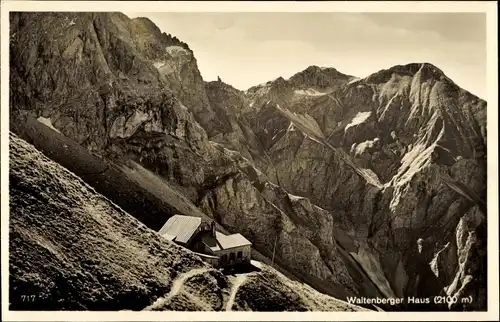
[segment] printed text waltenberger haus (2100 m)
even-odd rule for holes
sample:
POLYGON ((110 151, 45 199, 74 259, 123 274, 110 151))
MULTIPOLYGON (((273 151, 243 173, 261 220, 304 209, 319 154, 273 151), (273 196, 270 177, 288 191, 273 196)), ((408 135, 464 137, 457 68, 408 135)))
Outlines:
POLYGON ((458 303, 464 304, 468 304, 472 303, 472 296, 460 298, 456 296, 448 296, 420 297, 414 297, 412 296, 404 298, 405 297, 395 298, 384 298, 376 297, 372 298, 364 297, 348 297, 347 302, 351 304, 361 305, 363 304, 368 305, 372 304, 377 305, 390 305, 413 304, 435 304, 439 305, 441 304, 452 305, 458 303))

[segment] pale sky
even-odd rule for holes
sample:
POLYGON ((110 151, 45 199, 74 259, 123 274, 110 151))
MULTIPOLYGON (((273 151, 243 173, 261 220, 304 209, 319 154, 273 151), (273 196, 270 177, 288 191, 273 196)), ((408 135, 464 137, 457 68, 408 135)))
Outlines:
POLYGON ((486 98, 486 15, 482 13, 309 13, 281 13, 277 12, 261 13, 157 13, 125 13, 132 18, 141 16, 150 18, 162 31, 173 35, 188 44, 193 51, 203 78, 207 81, 215 80, 219 75, 224 82, 242 90, 281 76, 287 78, 311 65, 332 67, 346 74, 361 77, 397 65, 417 62, 428 62, 435 65, 460 86, 482 98, 486 98))

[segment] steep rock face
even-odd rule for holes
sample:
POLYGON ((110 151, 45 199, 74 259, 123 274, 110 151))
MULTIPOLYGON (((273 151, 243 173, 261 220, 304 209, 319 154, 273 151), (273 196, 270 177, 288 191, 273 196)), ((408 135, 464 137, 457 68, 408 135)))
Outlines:
POLYGON ((344 105, 337 95, 353 76, 343 74, 332 68, 323 68, 312 66, 294 75, 288 81, 282 78, 251 88, 245 92, 251 108, 245 110, 245 117, 251 125, 252 129, 259 136, 263 145, 269 148, 281 138, 290 126, 290 122, 274 109, 277 104, 290 111, 297 113, 305 113, 314 118, 324 131, 328 135, 340 126, 339 122, 343 121, 344 105), (280 92, 274 89, 281 89, 280 92))
MULTIPOLYGON (((335 231, 334 235, 338 243, 345 247, 374 284, 377 291, 361 290, 363 294, 394 296, 473 293, 480 300, 471 307, 484 308, 485 273, 477 270, 484 261, 484 240, 486 181, 486 102, 459 88, 437 68, 429 64, 409 64, 378 72, 364 79, 358 79, 336 72, 325 78, 323 69, 313 66, 287 80, 278 80, 252 88, 245 93, 250 103, 242 117, 246 119, 271 160, 262 170, 272 181, 304 200, 310 200, 330 213, 344 234, 335 231), (471 265, 475 273, 465 274, 463 266, 471 265), (283 88, 282 94, 270 93, 273 88, 283 88), (483 283, 477 292, 472 289, 477 283, 483 283), (442 269, 435 269, 439 261, 442 269)), ((315 240, 317 247, 328 244, 323 240, 315 240)))
MULTIPOLYGON (((460 102, 469 95, 448 81, 441 82, 432 77, 423 82, 423 75, 431 68, 423 64, 415 73, 412 79, 392 84, 392 80, 404 78, 393 73, 387 84, 377 86, 383 89, 387 87, 395 88, 391 97, 402 97, 399 105, 389 101, 384 90, 379 93, 377 87, 368 82, 375 76, 349 84, 338 95, 344 101, 336 106, 336 110, 343 110, 343 119, 340 123, 339 130, 329 131, 312 115, 293 106, 285 109, 300 114, 309 119, 306 131, 313 131, 325 139, 327 143, 348 153, 352 161, 360 168, 365 169, 374 174, 379 182, 386 183, 396 188, 393 204, 395 208, 402 187, 411 181, 413 175, 430 163, 451 166, 463 158, 470 158, 482 162, 485 152, 485 143, 484 123, 481 127, 476 120, 484 117, 485 102, 475 98, 479 107, 474 105, 473 99, 465 105, 460 102), (453 90, 459 94, 456 98, 449 94, 453 90), (460 113, 461 109, 468 111, 467 117, 460 113), (427 98, 421 98, 421 91, 425 91, 427 98), (392 117, 386 117, 389 112, 395 113, 392 117), (474 113, 474 109, 478 109, 481 113, 474 113), (456 117, 448 117, 454 112, 456 117)), ((300 150, 302 134, 295 132, 295 125, 290 121, 285 136, 271 148, 271 155, 279 162, 274 162, 272 171, 283 164, 283 171, 290 171, 291 160, 300 150), (282 161, 283 153, 290 156, 288 160, 282 161), (283 149, 289 146, 291 141, 294 149, 283 149)), ((302 158, 297 158, 296 162, 301 162, 304 158, 319 159, 324 152, 313 153, 311 149, 324 149, 304 139, 304 151, 302 158)), ((308 183, 293 175, 282 174, 282 181, 296 180, 302 184, 301 192, 309 197, 316 195, 307 192, 308 183)), ((284 123, 285 115, 277 113, 275 119, 284 123)), ((316 194, 317 198, 327 201, 322 194, 316 194)), ((297 191, 289 185, 285 187, 297 191)), ((324 185, 328 190, 330 185, 324 185)), ((311 183, 317 179, 310 179, 311 183)))
POLYGON ((340 294, 357 294, 356 285, 348 275, 344 264, 338 259, 333 256, 323 259, 321 255, 321 250, 310 240, 314 237, 325 239, 323 245, 328 252, 335 254, 335 243, 332 234, 333 223, 331 217, 325 212, 320 209, 306 209, 298 203, 294 205, 289 196, 279 188, 274 186, 248 162, 240 159, 240 167, 241 171, 221 182, 207 192, 200 202, 201 208, 204 212, 214 217, 224 226, 231 230, 238 231, 249 237, 258 249, 264 249, 266 255, 272 255, 272 244, 276 243, 275 257, 283 259, 287 268, 300 272, 305 272, 328 283, 341 290, 340 294), (314 222, 307 222, 307 216, 300 216, 300 212, 314 218, 314 222), (251 176, 253 171, 253 181, 248 180, 247 172, 251 176), (288 260, 293 257, 293 261, 288 260))
MULTIPOLYGON (((483 280, 485 273, 472 277, 463 276, 462 266, 470 247, 479 251, 482 242, 474 237, 485 222, 486 171, 485 154, 485 102, 460 89, 433 66, 428 64, 413 64, 379 72, 363 80, 353 80, 334 94, 340 97, 341 104, 337 105, 337 115, 344 115, 338 131, 332 131, 316 122, 309 121, 298 131, 291 122, 285 135, 272 146, 269 153, 273 162, 267 171, 275 173, 279 183, 286 189, 299 195, 309 197, 312 201, 330 211, 345 224, 352 237, 364 250, 354 255, 359 263, 374 275, 373 279, 386 296, 416 294, 431 295, 446 287, 447 294, 455 294, 458 283, 467 288, 468 279, 483 280), (446 246, 448 254, 446 273, 425 274, 434 257, 442 256, 441 249, 446 246), (357 175, 359 169, 366 170, 384 186, 377 190, 366 183, 367 179, 357 175), (454 234, 471 236, 461 246, 455 240, 454 234), (348 153, 350 162, 345 161, 340 150, 348 153), (432 289, 428 285, 433 283, 442 286, 432 289), (420 263, 413 270, 415 258, 420 263), (409 281, 418 281, 416 286, 409 281)), ((475 266, 482 259, 469 257, 468 262, 475 266)), ((475 295, 482 300, 476 307, 484 305, 485 296, 475 295)), ((306 110, 300 114, 312 117, 306 110)), ((296 108, 290 107, 290 111, 301 112, 296 108)))
POLYGON ((242 92, 219 82, 200 84, 193 54, 186 45, 160 32, 147 19, 131 20, 120 14, 13 14, 11 49, 11 125, 14 130, 23 126, 26 115, 37 118, 41 116, 62 133, 87 148, 110 157, 131 158, 180 188, 191 201, 229 230, 241 232, 267 257, 275 256, 275 262, 322 291, 342 298, 352 294, 370 296, 421 296, 441 294, 473 294, 472 309, 485 308, 484 232, 485 218, 485 102, 459 89, 431 65, 419 64, 395 67, 360 80, 329 68, 311 67, 287 80, 280 78, 242 92), (49 37, 62 32, 62 37, 49 37), (70 61, 76 68, 68 68, 70 61))
POLYGON ((187 187, 196 186, 203 181, 203 172, 197 165, 205 162, 201 154, 210 155, 201 151, 208 146, 206 133, 193 118, 192 114, 174 94, 171 84, 176 82, 167 80, 157 69, 148 57, 156 57, 160 49, 179 47, 178 43, 169 47, 169 36, 159 34, 162 41, 159 48, 148 45, 142 33, 133 33, 138 29, 149 27, 142 20, 134 21, 119 13, 108 14, 94 13, 25 13, 12 15, 11 22, 12 33, 11 46, 11 128, 24 124, 27 116, 37 118, 41 116, 50 120, 53 126, 88 149, 108 155, 126 155, 151 166, 165 177, 178 181, 187 187), (179 158, 184 161, 176 163, 179 158))
POLYGON ((248 105, 248 101, 244 95, 244 93, 221 81, 207 82, 205 88, 211 106, 215 113, 216 117, 210 126, 213 132, 218 133, 210 138, 213 141, 222 144, 229 149, 234 150, 239 152, 257 166, 261 167, 270 162, 269 161, 260 142, 260 141, 252 130, 246 119, 241 117, 248 105))
POLYGON ((281 77, 280 77, 272 81, 249 88, 245 93, 250 100, 249 107, 255 109, 259 109, 266 102, 274 101, 278 103, 285 100, 293 95, 293 88, 291 84, 287 81, 281 77))
POLYGON ((484 156, 486 134, 485 129, 485 102, 459 88, 439 70, 430 64, 413 64, 402 67, 397 67, 371 75, 366 79, 351 84, 346 91, 346 108, 356 113, 349 126, 344 128, 344 132, 331 137, 331 142, 335 145, 341 144, 354 150, 354 155, 362 157, 365 149, 372 149, 372 169, 382 177, 389 179, 402 169, 386 168, 387 161, 405 164, 410 156, 415 159, 424 152, 424 147, 436 146, 431 153, 432 161, 449 166, 453 165, 457 158, 472 158, 484 156))
POLYGON ((210 130, 211 126, 216 120, 215 115, 209 103, 204 87, 204 82, 198 69, 196 60, 188 45, 160 31, 158 27, 147 18, 136 18, 131 21, 131 32, 136 42, 146 58, 151 61, 161 76, 163 76, 166 82, 175 95, 193 114, 197 121, 207 129, 207 133, 211 136, 215 133, 210 130))

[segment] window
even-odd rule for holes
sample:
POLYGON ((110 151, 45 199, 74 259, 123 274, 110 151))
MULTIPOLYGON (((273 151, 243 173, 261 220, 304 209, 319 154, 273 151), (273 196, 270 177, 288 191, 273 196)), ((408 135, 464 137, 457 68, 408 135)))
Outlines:
POLYGON ((235 258, 235 253, 230 253, 229 259, 232 260, 236 259, 235 258))
POLYGON ((238 251, 237 256, 238 259, 241 259, 243 254, 242 251, 238 251))
POLYGON ((223 256, 221 258, 223 262, 227 261, 227 255, 223 254, 225 255, 221 255, 223 256))

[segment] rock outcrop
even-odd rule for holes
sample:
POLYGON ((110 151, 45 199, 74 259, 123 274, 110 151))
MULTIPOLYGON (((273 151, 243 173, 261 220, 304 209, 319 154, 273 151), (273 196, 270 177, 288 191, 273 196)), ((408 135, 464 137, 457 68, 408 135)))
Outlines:
MULTIPOLYGON (((459 88, 438 69, 430 64, 409 64, 378 72, 364 79, 342 74, 335 69, 312 66, 286 80, 280 78, 242 92, 220 81, 204 83, 197 68, 194 55, 187 45, 161 31, 146 18, 130 19, 119 13, 21 13, 11 15, 11 89, 10 102, 11 128, 54 159, 65 160, 65 151, 49 154, 56 148, 37 143, 29 120, 39 119, 56 129, 50 136, 63 136, 117 167, 132 162, 146 170, 150 179, 137 179, 137 172, 126 171, 131 182, 141 182, 144 196, 153 195, 176 211, 182 208, 173 203, 170 192, 160 197, 157 188, 146 187, 145 181, 165 182, 190 203, 183 211, 208 215, 229 231, 239 232, 252 241, 256 249, 265 256, 274 258, 280 269, 324 292, 342 299, 352 295, 394 297, 447 295, 472 296, 475 301, 465 306, 462 302, 450 307, 424 305, 423 309, 484 309, 486 305, 485 235, 486 215, 486 102, 459 88)), ((160 219, 146 218, 129 205, 130 213, 155 230, 160 219)), ((103 188, 101 192, 125 209, 125 200, 103 188)), ((421 309, 418 305, 405 304, 384 309, 421 309)), ((101 182, 84 179, 98 190, 101 182)))

